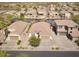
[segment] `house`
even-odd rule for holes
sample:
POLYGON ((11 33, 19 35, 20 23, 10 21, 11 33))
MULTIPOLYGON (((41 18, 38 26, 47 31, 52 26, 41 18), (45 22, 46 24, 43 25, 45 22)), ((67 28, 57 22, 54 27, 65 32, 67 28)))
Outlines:
POLYGON ((57 35, 66 35, 67 31, 65 28, 66 28, 65 21, 63 20, 55 20, 56 26, 55 24, 57 35))
POLYGON ((64 19, 70 19, 71 17, 71 13, 67 11, 63 10, 64 11, 60 11, 61 17, 64 19))
POLYGON ((79 12, 77 11, 68 11, 73 15, 79 15, 79 12))
POLYGON ((55 7, 57 7, 53 4, 50 5, 50 10, 53 11, 55 11, 55 7))
POLYGON ((22 21, 17 21, 13 23, 9 26, 8 25, 8 29, 9 33, 8 36, 6 40, 18 40, 16 39, 21 40, 22 40, 21 36, 25 30, 27 26, 27 23, 22 21))
POLYGON ((14 10, 10 10, 12 11, 8 11, 3 14, 6 14, 15 15, 16 13, 16 11, 14 10))
POLYGON ((48 11, 46 7, 40 6, 37 8, 37 16, 38 14, 37 19, 45 19, 47 17, 48 13, 48 11))
POLYGON ((68 34, 73 32, 75 30, 79 28, 79 25, 73 21, 72 20, 68 20, 67 24, 68 30, 68 34))
POLYGON ((59 12, 55 11, 49 11, 49 19, 60 19, 59 12))
POLYGON ((68 34, 70 35, 70 39, 74 41, 79 39, 79 28, 74 30, 73 29, 72 33, 68 34))
POLYGON ((0 46, 3 42, 4 44, 4 42, 6 38, 4 30, 0 30, 0 46))
POLYGON ((69 20, 55 20, 57 30, 56 28, 56 30, 58 35, 66 35, 70 33, 74 30, 78 28, 79 25, 74 22, 75 21, 69 20))
POLYGON ((30 8, 28 8, 26 12, 24 17, 27 18, 35 19, 37 17, 37 13, 36 9, 30 8))
POLYGON ((52 30, 50 24, 46 22, 38 22, 34 24, 33 24, 30 29, 29 32, 31 34, 30 37, 32 34, 36 36, 36 33, 38 36, 38 32, 41 38, 46 38, 51 39, 52 37, 52 30))

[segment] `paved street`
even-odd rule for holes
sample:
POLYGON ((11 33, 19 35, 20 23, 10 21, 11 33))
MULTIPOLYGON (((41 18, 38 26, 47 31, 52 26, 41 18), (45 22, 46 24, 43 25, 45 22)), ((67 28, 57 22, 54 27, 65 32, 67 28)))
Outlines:
POLYGON ((79 57, 79 52, 77 51, 73 52, 75 51, 70 52, 72 51, 8 51, 8 52, 10 55, 10 57, 16 57, 20 56, 20 58, 23 54, 25 57, 79 57))

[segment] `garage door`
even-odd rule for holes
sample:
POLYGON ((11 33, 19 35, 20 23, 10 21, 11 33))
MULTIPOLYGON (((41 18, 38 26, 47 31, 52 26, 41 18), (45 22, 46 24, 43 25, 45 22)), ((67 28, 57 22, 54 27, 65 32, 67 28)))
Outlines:
POLYGON ((17 36, 10 36, 10 39, 13 40, 18 40, 20 38, 17 36))

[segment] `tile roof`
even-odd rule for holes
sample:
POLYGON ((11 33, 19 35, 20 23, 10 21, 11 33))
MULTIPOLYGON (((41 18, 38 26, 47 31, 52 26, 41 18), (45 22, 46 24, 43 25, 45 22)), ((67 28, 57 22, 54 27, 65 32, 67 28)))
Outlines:
POLYGON ((27 25, 27 23, 22 21, 17 21, 15 22, 8 27, 8 30, 12 32, 11 33, 21 34, 23 32, 27 25))
POLYGON ((74 27, 79 25, 74 22, 75 21, 69 20, 55 20, 56 24, 59 25, 64 25, 70 27, 74 27))
POLYGON ((48 35, 48 36, 52 35, 52 29, 50 29, 50 25, 48 23, 44 22, 40 22, 33 24, 30 29, 29 32, 32 33, 38 33, 38 31, 40 35, 48 35))

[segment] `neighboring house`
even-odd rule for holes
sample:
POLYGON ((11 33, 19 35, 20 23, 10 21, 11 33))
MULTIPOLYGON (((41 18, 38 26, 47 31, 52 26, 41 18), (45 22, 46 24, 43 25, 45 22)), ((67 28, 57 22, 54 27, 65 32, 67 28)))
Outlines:
POLYGON ((52 4, 50 6, 50 11, 55 11, 55 8, 56 6, 52 4))
POLYGON ((68 20, 68 23, 66 20, 65 23, 67 24, 68 30, 68 34, 73 32, 74 30, 78 29, 79 25, 73 21, 72 20, 68 20))
POLYGON ((40 6, 37 8, 37 16, 38 14, 37 19, 45 19, 47 17, 48 13, 48 11, 46 7, 40 6))
POLYGON ((30 29, 29 32, 30 35, 31 33, 30 37, 32 34, 34 35, 38 34, 38 32, 41 38, 46 38, 51 39, 52 37, 52 30, 50 24, 46 22, 39 22, 34 24, 33 24, 30 29))
POLYGON ((17 11, 14 15, 18 18, 22 17, 21 16, 22 13, 24 15, 26 11, 24 10, 20 10, 22 11, 17 11))
POLYGON ((30 8, 28 8, 26 14, 25 12, 25 16, 23 17, 31 19, 29 18, 33 19, 36 19, 37 15, 37 13, 36 9, 30 8))
POLYGON ((56 26, 57 30, 56 28, 57 34, 58 35, 66 35, 72 32, 73 30, 78 29, 78 27, 79 25, 74 22, 75 21, 69 20, 55 20, 56 26))
POLYGON ((70 19, 71 17, 71 13, 67 11, 60 11, 60 13, 63 19, 70 19))
POLYGON ((72 41, 73 40, 74 41, 79 39, 79 28, 74 30, 73 29, 72 33, 69 34, 69 35, 72 41))
POLYGON ((6 40, 5 31, 4 30, 0 30, 0 46, 3 42, 4 44, 5 38, 6 40))
POLYGON ((79 12, 77 11, 68 11, 73 15, 79 15, 79 12))
POLYGON ((19 18, 20 18, 21 12, 19 11, 17 12, 16 12, 15 16, 19 18))
POLYGON ((59 12, 55 11, 49 11, 49 19, 60 19, 59 12))
POLYGON ((57 35, 64 35, 65 36, 67 32, 66 28, 65 30, 66 26, 64 20, 55 20, 56 26, 55 25, 56 29, 57 35))
POLYGON ((25 30, 27 26, 27 23, 22 21, 17 21, 15 22, 8 27, 8 31, 10 32, 8 35, 7 40, 18 40, 16 39, 21 40, 22 40, 21 36, 25 30))
POLYGON ((16 11, 14 10, 10 10, 12 11, 8 11, 3 14, 6 14, 15 15, 16 13, 16 11))
POLYGON ((0 14, 3 14, 7 12, 6 10, 0 10, 0 14))

